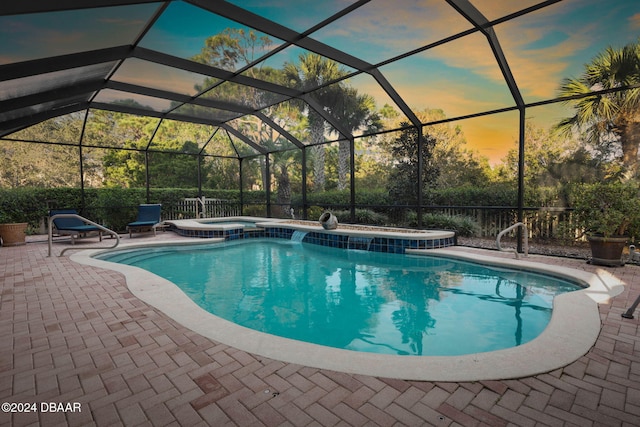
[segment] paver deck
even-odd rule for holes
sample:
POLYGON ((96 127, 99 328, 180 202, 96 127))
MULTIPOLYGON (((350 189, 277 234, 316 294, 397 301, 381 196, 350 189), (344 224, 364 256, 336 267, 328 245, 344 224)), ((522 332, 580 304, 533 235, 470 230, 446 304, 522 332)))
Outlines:
MULTIPOLYGON (((47 242, 37 241, 19 247, 0 247, 0 402, 12 402, 8 409, 21 412, 0 412, 0 425, 85 426, 149 425, 158 426, 423 426, 640 426, 640 308, 633 320, 620 317, 640 294, 640 267, 631 265, 607 269, 626 283, 624 292, 599 307, 603 328, 595 345, 587 354, 568 366, 544 374, 512 380, 459 383, 411 381, 347 374, 281 362, 250 354, 200 336, 133 296, 120 273, 78 264, 65 257, 47 257, 47 242)), ((579 260, 532 256, 529 260, 588 270, 597 268, 579 260)), ((133 240, 156 239, 152 236, 135 236, 133 240)), ((61 241, 53 246, 56 251, 68 244, 61 241)), ((160 233, 164 239, 174 233, 160 233)))

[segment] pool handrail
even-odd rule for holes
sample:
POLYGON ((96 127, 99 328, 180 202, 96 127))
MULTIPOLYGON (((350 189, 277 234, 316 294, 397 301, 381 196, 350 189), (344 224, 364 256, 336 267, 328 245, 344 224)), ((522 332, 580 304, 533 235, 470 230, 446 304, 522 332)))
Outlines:
POLYGON ((518 222, 500 232, 497 237, 496 242, 497 249, 500 251, 513 251, 515 255, 516 259, 519 259, 519 254, 518 250, 514 248, 508 249, 502 249, 500 241, 503 235, 519 227, 523 227, 523 246, 524 256, 527 257, 528 255, 528 230, 526 224, 518 222))
POLYGON ((53 220, 57 218, 74 218, 82 220, 84 222, 94 226, 104 232, 115 236, 116 240, 114 245, 109 247, 98 246, 88 247, 85 246, 81 247, 71 247, 63 249, 59 255, 61 258, 67 250, 80 249, 112 249, 118 246, 120 242, 120 237, 116 232, 105 227, 77 214, 65 213, 63 214, 56 214, 49 217, 48 222, 48 257, 50 257, 52 253, 53 234, 52 230, 53 226, 53 220))

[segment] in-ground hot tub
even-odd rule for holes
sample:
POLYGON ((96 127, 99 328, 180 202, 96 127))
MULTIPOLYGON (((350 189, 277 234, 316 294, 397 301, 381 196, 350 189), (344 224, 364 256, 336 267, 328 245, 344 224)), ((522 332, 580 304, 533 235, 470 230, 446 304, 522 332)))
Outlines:
POLYGON ((291 239, 294 234, 302 241, 314 244, 345 249, 358 249, 379 252, 404 253, 408 249, 431 249, 455 246, 455 233, 450 231, 405 229, 401 228, 339 224, 337 228, 332 230, 325 230, 319 222, 242 216, 236 217, 212 218, 164 221, 169 225, 171 230, 185 237, 214 238, 222 238, 229 240, 248 238, 265 237, 291 239))

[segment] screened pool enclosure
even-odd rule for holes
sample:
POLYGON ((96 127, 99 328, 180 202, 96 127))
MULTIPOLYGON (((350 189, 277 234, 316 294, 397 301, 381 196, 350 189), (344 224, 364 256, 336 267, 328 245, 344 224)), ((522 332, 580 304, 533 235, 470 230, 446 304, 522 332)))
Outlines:
MULTIPOLYGON (((619 147, 605 154, 588 145, 580 127, 575 127, 561 150, 551 128, 576 114, 574 108, 581 99, 613 97, 639 90, 639 76, 610 88, 595 84, 578 94, 562 91, 563 79, 579 77, 591 60, 610 46, 618 48, 636 42, 640 33, 640 4, 635 0, 402 0, 316 1, 208 0, 162 1, 140 0, 25 0, 0 4, 0 146, 3 156, 1 187, 38 186, 91 188, 128 187, 152 188, 177 187, 196 189, 183 197, 197 199, 209 188, 240 190, 240 212, 251 203, 262 206, 251 215, 310 217, 318 193, 335 190, 346 196, 341 206, 322 205, 349 210, 354 221, 357 208, 376 208, 376 202, 358 199, 358 194, 373 187, 392 188, 403 162, 413 155, 410 197, 387 198, 389 205, 415 212, 419 227, 426 211, 459 207, 459 199, 434 201, 425 189, 469 186, 484 187, 486 174, 501 177, 516 196, 509 206, 513 221, 522 220, 527 208, 566 208, 557 198, 540 198, 530 207, 525 194, 543 187, 558 188, 588 171, 592 161, 620 158, 619 147), (34 147, 48 147, 38 158, 44 165, 37 169, 34 147), (576 167, 577 153, 588 158, 576 167), (249 199, 247 195, 255 190, 262 196, 249 199), (566 162, 548 165, 563 155, 566 162), (541 162, 535 157, 546 152, 548 156, 541 162)), ((472 200, 466 207, 498 207, 490 201, 472 200)), ((606 142, 621 145, 620 136, 611 131, 606 142)))

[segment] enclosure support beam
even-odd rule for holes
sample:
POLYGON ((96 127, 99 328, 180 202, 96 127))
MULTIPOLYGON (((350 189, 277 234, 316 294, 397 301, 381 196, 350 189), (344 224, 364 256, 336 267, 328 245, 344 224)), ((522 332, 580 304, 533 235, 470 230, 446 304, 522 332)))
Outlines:
POLYGON ((84 114, 83 123, 81 131, 79 138, 79 159, 80 175, 81 197, 81 204, 82 210, 84 210, 86 201, 85 194, 84 176, 83 153, 83 144, 82 144, 84 137, 85 132, 88 118, 88 109, 84 114))
POLYGON ((86 213, 84 212, 85 206, 85 190, 84 179, 83 156, 83 147, 81 144, 78 148, 79 166, 80 181, 81 197, 81 212, 86 213))
POLYGON ((302 203, 302 219, 308 220, 308 212, 307 189, 307 147, 303 146, 301 149, 302 159, 302 203))
POLYGON ((265 186, 266 202, 267 216, 268 218, 272 217, 271 202, 271 181, 270 160, 270 156, 268 152, 265 156, 265 186))
MULTIPOLYGON (((525 170, 525 132, 526 110, 523 106, 519 110, 519 137, 518 160, 518 185, 517 208, 517 223, 523 223, 524 199, 524 176, 525 170)), ((522 242, 523 227, 519 227, 517 230, 517 250, 520 254, 523 251, 522 242)))
POLYGON ((149 151, 145 149, 145 171, 146 193, 146 203, 150 203, 150 183, 149 162, 149 151))
POLYGON ((416 127, 417 132, 417 136, 418 148, 417 152, 418 158, 418 164, 417 189, 417 226, 419 229, 422 228, 422 223, 423 185, 423 168, 424 170, 423 157, 424 144, 423 137, 423 130, 421 126, 416 127))
MULTIPOLYGON (((489 27, 490 21, 468 0, 446 0, 449 4, 485 35, 506 83, 510 91, 516 105, 520 113, 519 124, 519 142, 518 165, 518 194, 517 221, 522 223, 523 219, 524 195, 524 152, 525 146, 524 142, 525 106, 524 100, 500 44, 497 36, 493 27, 489 27)), ((517 248, 517 252, 522 252, 522 230, 518 228, 517 235, 518 239, 517 248)))
POLYGON ((202 167, 202 155, 198 153, 197 160, 197 173, 198 193, 198 198, 202 198, 202 173, 201 169, 202 167))
POLYGON ((351 222, 356 223, 356 216, 355 183, 355 139, 352 137, 349 138, 350 150, 350 210, 351 222))
POLYGON ((244 211, 244 203, 243 182, 243 158, 239 158, 239 184, 240 206, 240 215, 243 215, 244 211))

